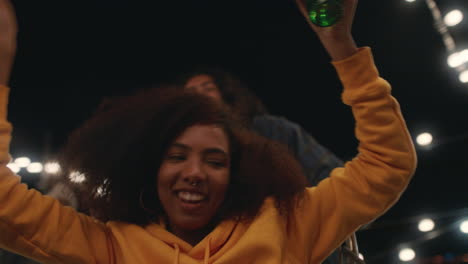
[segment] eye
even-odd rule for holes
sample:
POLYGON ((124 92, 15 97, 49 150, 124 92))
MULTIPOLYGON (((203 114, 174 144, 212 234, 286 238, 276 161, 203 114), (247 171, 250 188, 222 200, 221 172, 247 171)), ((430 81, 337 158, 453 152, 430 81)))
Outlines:
POLYGON ((227 167, 227 166, 226 162, 217 160, 208 160, 207 162, 212 166, 216 168, 223 168, 227 167))
POLYGON ((170 161, 179 162, 177 161, 182 161, 186 160, 186 159, 185 155, 177 154, 170 154, 166 156, 166 159, 170 161))
POLYGON ((218 88, 214 86, 209 86, 204 88, 205 92, 213 92, 218 90, 218 88))

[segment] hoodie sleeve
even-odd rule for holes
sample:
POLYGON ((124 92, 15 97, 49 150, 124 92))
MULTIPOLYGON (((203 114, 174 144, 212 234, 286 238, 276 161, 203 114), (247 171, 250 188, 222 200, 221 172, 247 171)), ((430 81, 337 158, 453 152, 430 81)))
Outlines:
POLYGON ((0 85, 0 247, 36 260, 46 263, 111 263, 107 231, 106 226, 90 217, 79 213, 70 207, 63 206, 55 199, 41 194, 37 191, 32 189, 28 190, 27 185, 20 183, 20 178, 11 171, 7 166, 10 160, 9 149, 12 127, 10 123, 6 121, 9 88, 0 85))
POLYGON ((302 257, 313 263, 319 263, 348 237, 362 225, 367 223, 385 213, 398 199, 407 186, 416 168, 416 156, 413 144, 400 110, 399 104, 390 93, 390 84, 380 77, 374 64, 370 48, 362 48, 355 54, 344 60, 333 63, 344 87, 342 98, 343 102, 351 107, 356 122, 355 135, 359 141, 358 154, 352 161, 346 163, 344 167, 334 169, 331 173, 330 177, 324 180, 316 187, 308 188, 304 200, 293 217, 292 238, 298 241, 302 241, 305 248, 299 249, 306 253, 302 257))

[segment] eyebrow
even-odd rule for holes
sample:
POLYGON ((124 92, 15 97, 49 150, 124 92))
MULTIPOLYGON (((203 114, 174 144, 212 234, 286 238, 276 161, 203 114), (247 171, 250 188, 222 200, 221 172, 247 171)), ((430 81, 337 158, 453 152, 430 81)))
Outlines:
POLYGON ((207 81, 205 82, 204 82, 200 85, 204 86, 210 84, 217 84, 213 81, 207 81))
MULTIPOLYGON (((225 156, 229 156, 223 149, 214 147, 215 148, 208 148, 203 151, 204 152, 208 154, 215 153, 217 153, 225 155, 225 156)), ((191 150, 191 147, 188 146, 184 144, 175 142, 169 147, 172 148, 180 148, 186 150, 191 150)))
POLYGON ((187 146, 187 145, 179 143, 174 143, 169 146, 171 148, 173 147, 185 149, 189 149, 191 148, 187 146))
POLYGON ((200 86, 201 87, 203 87, 207 85, 212 84, 216 85, 217 84, 213 81, 206 81, 198 85, 194 85, 186 87, 188 89, 193 89, 200 86))

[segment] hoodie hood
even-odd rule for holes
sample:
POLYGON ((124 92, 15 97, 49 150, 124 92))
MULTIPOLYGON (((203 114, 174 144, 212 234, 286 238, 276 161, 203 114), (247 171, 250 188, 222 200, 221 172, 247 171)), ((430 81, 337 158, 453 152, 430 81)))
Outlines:
POLYGON ((153 224, 149 225, 145 228, 147 232, 159 239, 169 246, 174 248, 174 263, 179 263, 180 255, 181 253, 198 260, 204 260, 204 263, 211 263, 210 258, 216 255, 229 239, 238 225, 237 221, 231 220, 227 220, 222 222, 210 233, 202 240, 197 245, 193 246, 166 230, 164 223, 158 224, 153 224))

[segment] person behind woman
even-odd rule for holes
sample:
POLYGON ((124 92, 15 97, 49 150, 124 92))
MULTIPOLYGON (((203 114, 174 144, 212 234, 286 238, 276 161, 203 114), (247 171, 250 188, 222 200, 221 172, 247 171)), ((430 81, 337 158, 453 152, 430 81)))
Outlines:
POLYGON ((335 170, 316 187, 306 188, 306 180, 298 163, 282 146, 245 130, 221 104, 202 95, 151 91, 127 98, 121 105, 96 114, 71 136, 64 152, 64 169, 84 174, 89 205, 98 212, 97 219, 81 214, 34 190, 28 190, 6 165, 9 160, 8 150, 12 126, 6 121, 8 92, 7 84, 15 50, 15 19, 9 0, 0 0, 0 141, 0 246, 45 263, 250 263, 319 263, 360 226, 381 215, 396 202, 413 175, 416 163, 415 151, 397 102, 390 94, 390 85, 378 76, 368 48, 357 49, 349 33, 357 1, 345 0, 345 16, 336 27, 325 30, 314 28, 332 58, 344 86, 343 99, 351 107, 356 120, 356 135, 360 141, 359 156, 335 170))
POLYGON ((308 133, 299 125, 284 118, 269 114, 262 102, 254 95, 242 81, 231 73, 218 68, 204 67, 200 67, 181 76, 178 82, 183 86, 185 90, 206 95, 227 105, 237 114, 246 125, 259 134, 268 138, 282 143, 288 146, 289 148, 302 165, 305 174, 311 186, 316 186, 320 181, 329 176, 332 169, 342 166, 343 162, 336 157, 333 153, 321 145, 308 133))

